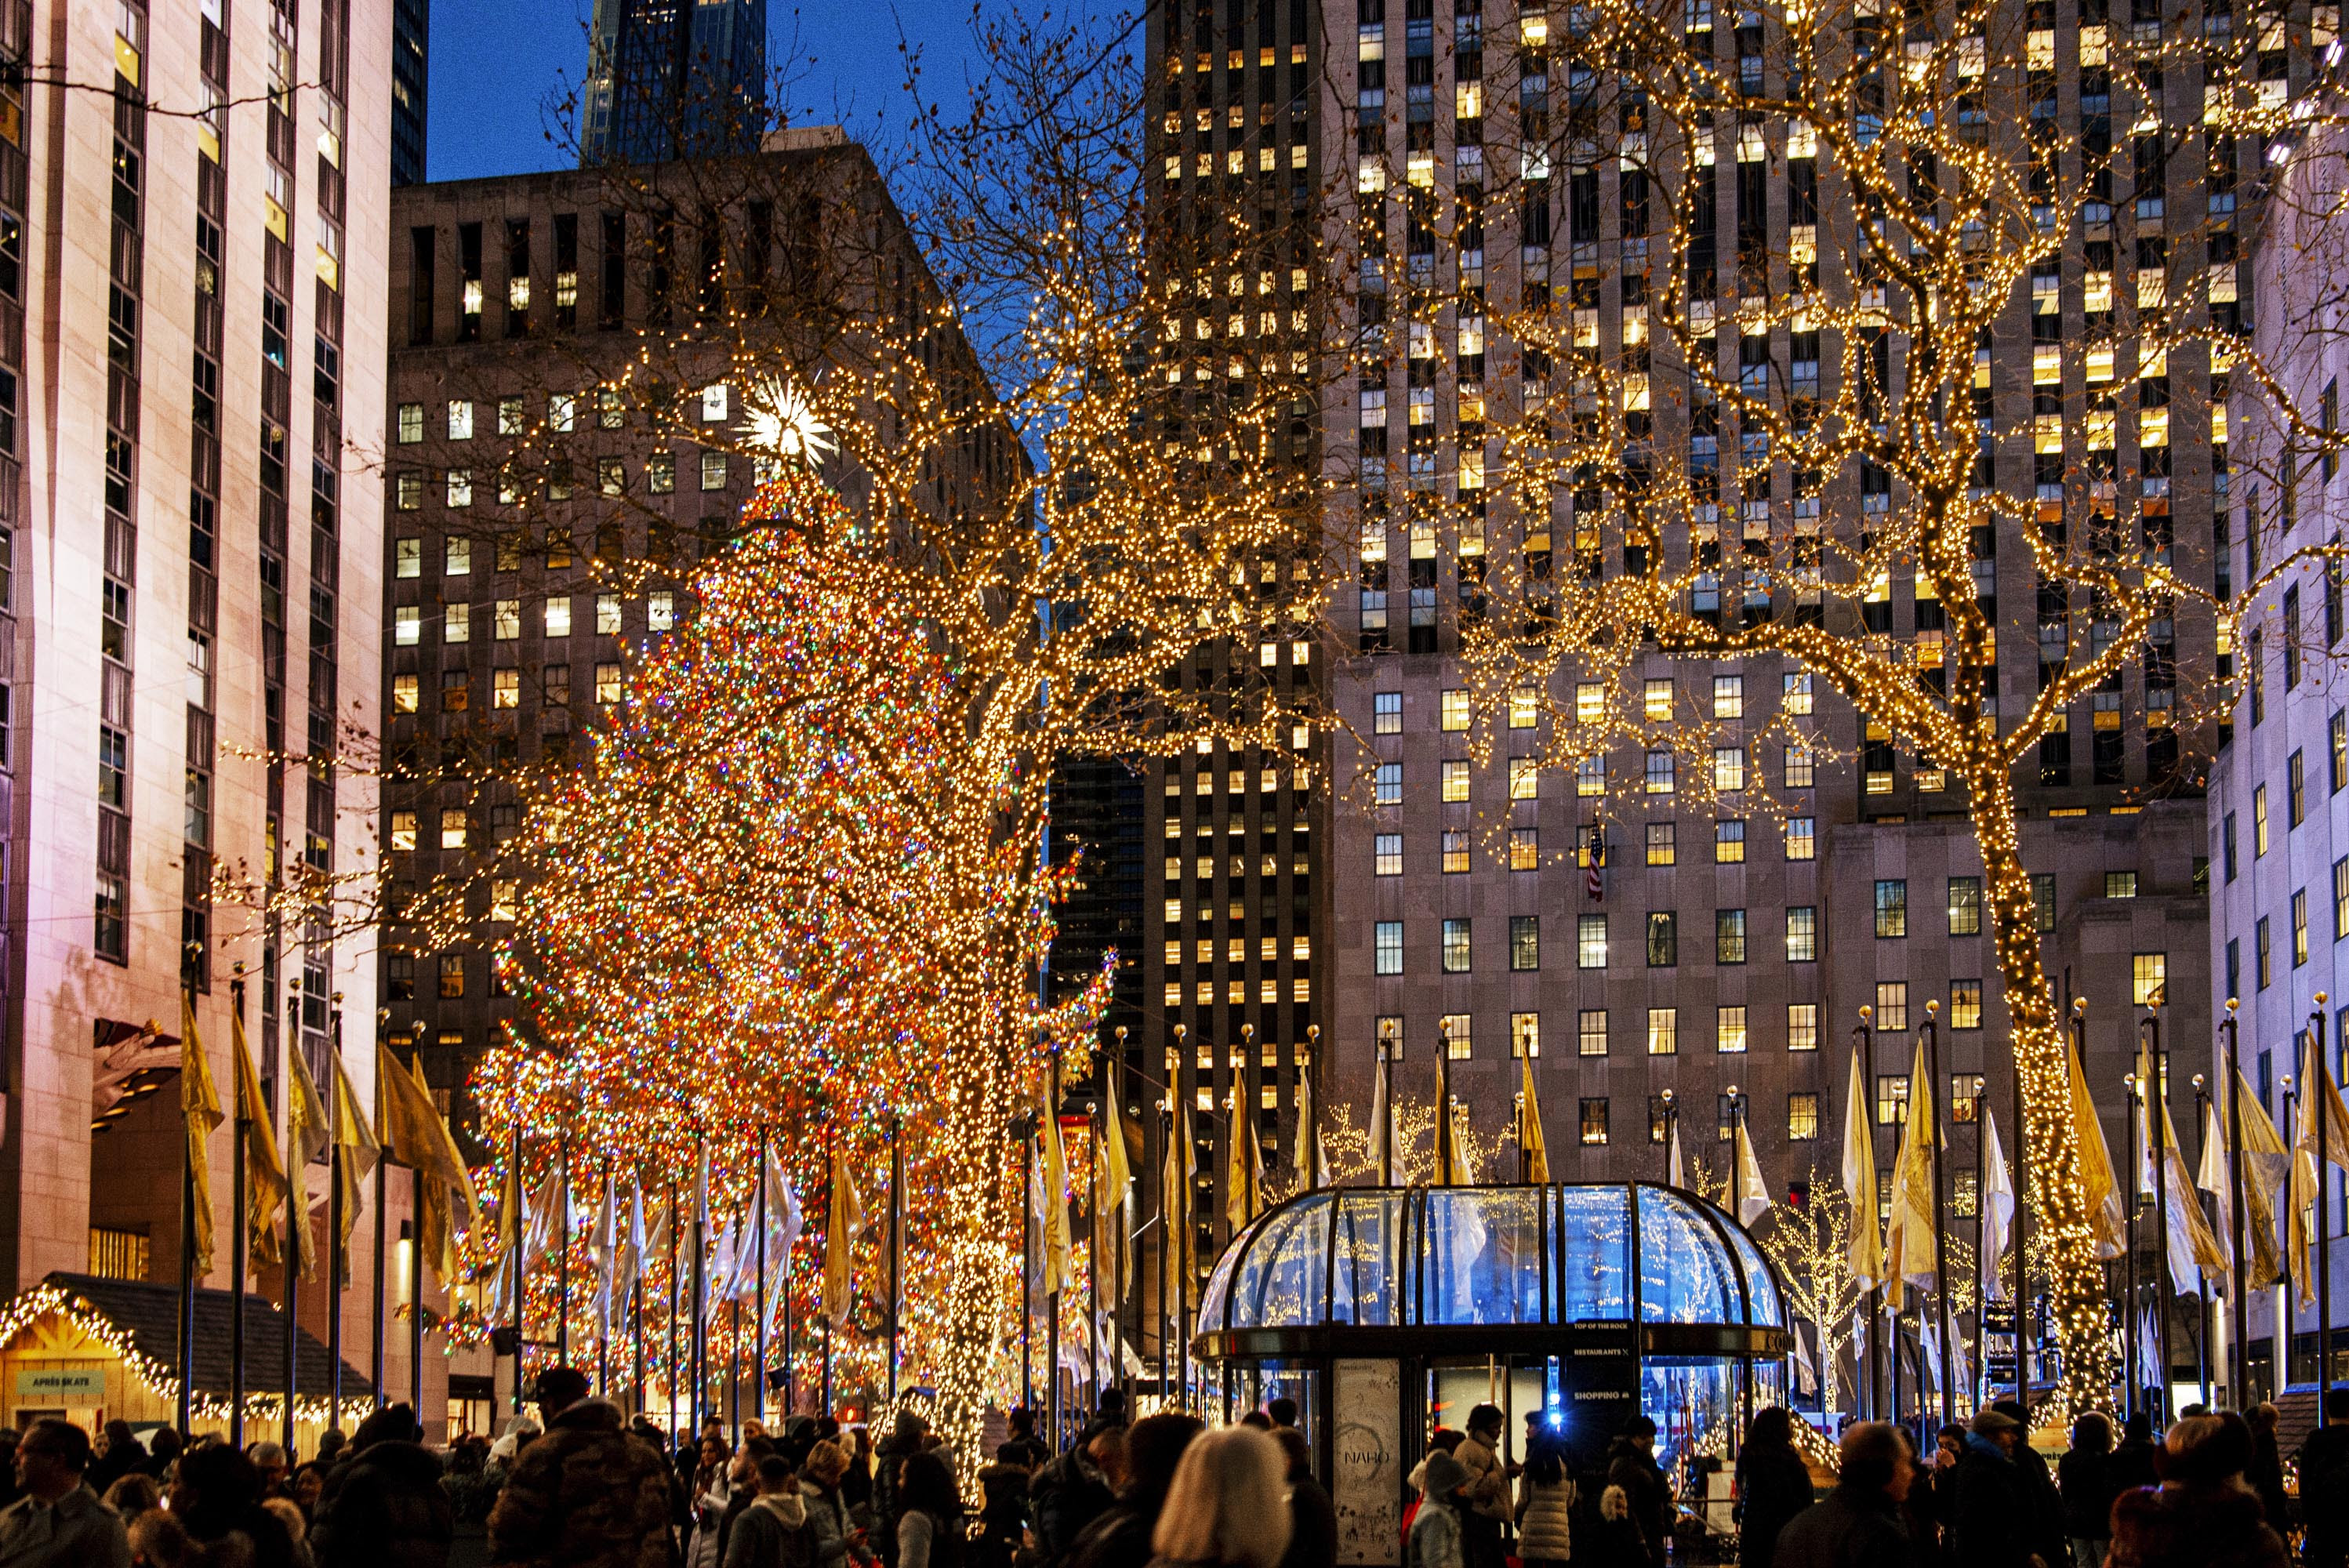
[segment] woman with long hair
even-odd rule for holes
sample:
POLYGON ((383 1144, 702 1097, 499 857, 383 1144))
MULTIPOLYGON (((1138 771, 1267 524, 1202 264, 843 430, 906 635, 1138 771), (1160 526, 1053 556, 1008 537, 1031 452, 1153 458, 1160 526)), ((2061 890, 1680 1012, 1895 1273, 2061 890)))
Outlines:
POLYGON ((1740 1563, 1745 1568, 1772 1568, 1778 1534, 1791 1520, 1814 1501, 1814 1484, 1809 1470, 1794 1445, 1793 1416, 1784 1408, 1772 1406, 1754 1412, 1736 1463, 1735 1491, 1740 1533, 1740 1563))
POLYGON ((899 1460, 894 1490, 898 1516, 896 1530, 896 1568, 963 1568, 964 1510, 950 1470, 936 1451, 913 1452, 899 1460))
POLYGON ((1562 1568, 1572 1556, 1570 1517, 1577 1494, 1561 1438, 1545 1428, 1537 1431, 1528 1441, 1516 1508, 1517 1553, 1526 1568, 1562 1568))
POLYGON ((1204 1434, 1185 1447, 1153 1536, 1154 1568, 1278 1568, 1288 1542, 1290 1521, 1286 1502, 1286 1460, 1278 1446, 1263 1433, 1243 1426, 1204 1434))

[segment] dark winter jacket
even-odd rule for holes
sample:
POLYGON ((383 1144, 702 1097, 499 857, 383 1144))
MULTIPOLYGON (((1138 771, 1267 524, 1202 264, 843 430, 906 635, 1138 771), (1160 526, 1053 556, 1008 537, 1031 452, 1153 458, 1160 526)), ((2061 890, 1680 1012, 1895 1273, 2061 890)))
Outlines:
POLYGON ((1101 1514, 1079 1535, 1066 1561, 1065 1568, 1125 1568, 1129 1564, 1146 1563, 1152 1555, 1152 1539, 1164 1500, 1163 1494, 1147 1498, 1128 1496, 1101 1514))
POLYGON ((1608 1484, 1623 1489, 1630 1519, 1638 1525, 1651 1563, 1661 1568, 1671 1536, 1675 1511, 1668 1481, 1648 1448, 1619 1436, 1611 1441, 1608 1453, 1608 1484))
POLYGON ((1315 1478, 1307 1475, 1292 1481, 1289 1501, 1291 1529, 1289 1542, 1279 1568, 1334 1568, 1337 1553, 1337 1526, 1332 1498, 1315 1478))
POLYGON ((2138 1489, 2122 1494, 2114 1506, 2112 1544, 2106 1561, 2109 1568, 2289 1568, 2290 1559, 2282 1539, 2265 1523, 2259 1498, 2247 1489, 2230 1485, 2215 1487, 2168 1485, 2155 1489, 2138 1489))
POLYGON ((1789 1442, 1764 1442, 1747 1445, 1738 1460, 1736 1470, 1737 1516, 1740 1527, 1739 1562, 1742 1568, 1772 1568, 1775 1542, 1786 1523, 1813 1505, 1815 1488, 1808 1468, 1789 1442))
POLYGON ((804 1568, 809 1560, 805 1501, 802 1494, 789 1492, 759 1498, 736 1519, 722 1559, 723 1568, 804 1568))
POLYGON ((897 1518, 898 1468, 905 1459, 922 1450, 923 1429, 918 1418, 910 1412, 899 1412, 894 1429, 874 1445, 871 1500, 874 1538, 885 1544, 885 1554, 894 1562, 897 1518))
POLYGON ((1030 1472, 1020 1465, 999 1461, 982 1467, 978 1473, 982 1501, 980 1515, 984 1540, 998 1546, 1018 1546, 1029 1517, 1029 1490, 1031 1480, 1030 1472))
POLYGON ((2025 1568, 2029 1558, 2037 1549, 2033 1502, 2024 1478, 2014 1460, 1989 1439, 1971 1434, 1958 1464, 1946 1550, 1950 1561, 1974 1568, 2025 1568))
POLYGON ((2302 1444, 2299 1459, 2300 1496, 2303 1523, 2307 1533, 2307 1557, 2311 1563, 2336 1564, 2349 1545, 2349 1425, 2329 1424, 2314 1429, 2302 1444))
POLYGON ((2245 1480, 2261 1499, 2265 1522, 2282 1536, 2289 1532, 2291 1518, 2288 1498, 2284 1488, 2281 1460, 2274 1433, 2271 1430, 2254 1433, 2254 1455, 2245 1472, 2245 1480))
POLYGON ((437 1456, 410 1441, 377 1441, 330 1471, 317 1503, 309 1536, 309 1547, 319 1563, 356 1568, 437 1568, 448 1561, 453 1538, 455 1512, 437 1456))
POLYGON ((671 1568, 676 1545, 670 1532, 674 1486, 664 1457, 626 1432, 616 1406, 592 1398, 571 1406, 554 1418, 546 1432, 522 1450, 489 1518, 493 1563, 538 1568, 671 1568))
POLYGON ((2116 1493, 2135 1488, 2154 1486, 2159 1481, 2155 1463, 2155 1445, 2148 1439, 2125 1439, 2115 1447, 2108 1461, 2112 1486, 2116 1493))
POLYGON ((1911 1539, 1899 1522, 1897 1507, 1886 1493, 1838 1485, 1825 1498, 1786 1523, 1776 1539, 1773 1561, 1777 1568, 1911 1568, 1918 1560, 1911 1539))
POLYGON ((1084 1528, 1107 1511, 1115 1501, 1102 1476, 1080 1447, 1060 1456, 1036 1472, 1030 1488, 1030 1518, 1039 1551, 1045 1563, 1058 1563, 1068 1554, 1084 1528))
POLYGON ((2064 1534, 2072 1539, 2102 1540, 2110 1538, 2112 1505, 2120 1490, 2115 1482, 2111 1455, 2075 1449, 2063 1456, 2057 1468, 2057 1481, 2061 1494, 2064 1534))

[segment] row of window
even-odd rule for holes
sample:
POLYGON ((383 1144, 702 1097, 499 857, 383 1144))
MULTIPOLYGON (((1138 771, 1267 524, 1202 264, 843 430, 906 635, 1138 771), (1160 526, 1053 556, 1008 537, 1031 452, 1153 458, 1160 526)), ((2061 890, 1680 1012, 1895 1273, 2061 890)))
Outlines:
MULTIPOLYGON (((541 634, 548 638, 567 638, 574 629, 574 602, 588 599, 587 595, 554 595, 540 603, 541 634)), ((523 634, 523 601, 517 598, 492 601, 488 620, 493 641, 517 641, 523 634)), ((593 596, 594 631, 598 635, 623 635, 623 595, 604 593, 593 596)), ((423 642, 424 606, 397 605, 392 615, 395 646, 416 646, 423 642)), ((459 600, 441 605, 443 644, 464 644, 471 640, 472 605, 459 600)), ((657 633, 672 629, 676 621, 676 595, 669 590, 657 590, 646 594, 647 630, 657 633)))
MULTIPOLYGON (((1682 1043, 1682 1008, 1659 1006, 1630 1016, 1631 1037, 1651 1056, 1677 1056, 1682 1043)), ((1752 1010, 1745 1005, 1722 1005, 1714 1008, 1713 1044, 1717 1054, 1744 1054, 1754 1043, 1752 1010)), ((1615 1036, 1609 1008, 1585 1008, 1576 1012, 1575 1055, 1584 1057, 1610 1057, 1615 1036)), ((1873 1023, 1879 1032, 1904 1032, 1911 1026, 1910 987, 1907 982, 1878 982, 1876 987, 1873 1023)), ((1979 978, 1951 981, 1947 1020, 1952 1029, 1971 1031, 1982 1028, 1983 985, 1979 978)), ((1797 1054, 1819 1049, 1819 1003, 1788 1003, 1785 1009, 1785 1048, 1797 1054)), ((1512 1059, 1542 1055, 1541 1013, 1519 1010, 1509 1015, 1509 1039, 1512 1059)), ((1436 1025, 1440 1048, 1447 1046, 1453 1060, 1474 1056, 1473 1014, 1443 1015, 1436 1025)), ((1402 1059, 1404 1054, 1403 1019, 1392 1015, 1378 1017, 1376 1037, 1389 1059, 1402 1059)))
MULTIPOLYGON (((1641 715, 1650 722, 1667 725, 1692 716, 1681 714, 1680 684, 1671 677, 1645 678, 1641 693, 1641 715)), ((1709 717, 1718 720, 1743 719, 1747 712, 1744 675, 1719 675, 1713 677, 1709 717)), ((1469 689, 1454 686, 1439 693, 1438 725, 1442 732, 1465 732, 1471 727, 1474 713, 1469 689)), ((1575 717, 1578 723, 1603 723, 1611 714, 1607 682, 1578 682, 1575 691, 1575 717)), ((1541 693, 1533 686, 1519 686, 1512 692, 1506 710, 1506 726, 1514 730, 1537 727, 1541 709, 1541 693)), ((1815 712, 1813 679, 1809 674, 1783 676, 1780 711, 1797 717, 1815 712)), ((1400 690, 1373 693, 1373 734, 1402 734, 1403 695, 1400 690)))
MULTIPOLYGON (((1671 968, 1680 964, 1680 927, 1677 911, 1650 911, 1645 915, 1641 940, 1647 968, 1671 968)), ((1608 969, 1611 954, 1609 915, 1586 913, 1576 917, 1576 967, 1585 970, 1608 969)), ((1749 959, 1749 912, 1742 908, 1715 910, 1714 963, 1744 965, 1749 959)), ((1817 906, 1802 905, 1785 908, 1784 951, 1787 962, 1808 963, 1817 961, 1817 906)), ((1471 919, 1446 917, 1440 921, 1440 952, 1444 974, 1473 972, 1474 937, 1471 919)), ((1537 972, 1541 966, 1540 915, 1513 915, 1508 917, 1509 969, 1537 972)), ((1403 974, 1404 921, 1384 919, 1374 923, 1374 973, 1382 976, 1403 974)), ((1889 899, 1884 889, 1902 889, 1902 882, 1878 882, 1876 933, 1878 937, 1906 936, 1906 903, 1898 896, 1889 899)), ((1951 879, 1977 883, 1969 925, 1960 926, 1961 906, 1952 904, 1951 934, 1971 934, 1979 933, 1979 879, 1951 879)))
MULTIPOLYGON (((473 683, 470 667, 443 669, 440 675, 439 705, 442 713, 471 711, 473 683)), ((571 665, 549 664, 541 668, 539 691, 543 707, 567 707, 572 698, 571 665)), ((514 709, 521 707, 522 671, 509 666, 491 671, 490 708, 514 709)), ((415 674, 397 674, 391 679, 391 709, 395 715, 413 715, 420 712, 421 677, 415 674)), ((622 665, 616 662, 600 662, 595 665, 594 699, 599 706, 620 702, 624 687, 622 665)))
MULTIPOLYGON (((2306 888, 2292 890, 2288 904, 2292 969, 2299 969, 2308 963, 2311 953, 2310 921, 2306 888)), ((2333 913, 2332 941, 2337 944, 2349 934, 2349 856, 2333 861, 2331 873, 2333 913)), ((2273 978, 2273 955, 2270 916, 2260 915, 2254 923, 2255 985, 2263 992, 2273 978)), ((2233 997, 2240 994, 2240 938, 2230 938, 2225 952, 2227 995, 2233 997)))
MULTIPOLYGON (((626 426, 628 407, 620 387, 603 387, 593 396, 558 392, 547 396, 543 428, 551 433, 569 433, 587 428, 585 418, 592 413, 595 428, 617 430, 626 426)), ((720 424, 732 416, 733 405, 730 384, 719 382, 702 387, 688 399, 687 407, 705 424, 720 424)), ((459 398, 444 402, 442 438, 452 442, 471 440, 476 433, 476 410, 489 407, 488 400, 459 398)), ((532 434, 524 397, 510 395, 495 400, 495 432, 501 438, 523 438, 532 434)), ((427 404, 403 401, 395 409, 395 436, 398 445, 419 444, 426 438, 427 404)))
MULTIPOLYGON (((674 452, 661 451, 645 456, 642 471, 647 494, 675 494, 678 461, 674 452)), ((468 509, 475 504, 475 471, 470 468, 451 468, 440 471, 444 504, 450 509, 468 509)), ((400 469, 394 472, 394 505, 398 511, 419 511, 424 504, 428 474, 420 469, 400 469)), ((604 496, 619 496, 627 492, 629 480, 626 459, 607 455, 595 459, 595 492, 604 496)), ((704 491, 726 490, 730 481, 730 454, 704 449, 697 454, 698 489, 704 491)), ((577 486, 566 461, 557 459, 547 466, 545 476, 546 499, 558 501, 573 499, 577 486)), ((511 506, 523 500, 524 489, 521 476, 510 470, 499 470, 496 486, 498 503, 511 506)), ((763 483, 771 477, 761 462, 754 464, 758 481, 763 483)))

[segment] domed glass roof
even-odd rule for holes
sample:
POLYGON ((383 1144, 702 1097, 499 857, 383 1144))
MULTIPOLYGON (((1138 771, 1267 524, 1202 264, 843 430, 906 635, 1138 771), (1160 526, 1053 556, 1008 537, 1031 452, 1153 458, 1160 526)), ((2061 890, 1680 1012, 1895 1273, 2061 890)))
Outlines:
POLYGON ((1267 1212, 1219 1259, 1202 1301, 1198 1332, 1314 1327, 1532 1326, 1616 1322, 1784 1330, 1787 1326, 1783 1295, 1770 1266, 1740 1224, 1718 1208, 1682 1191, 1644 1184, 1331 1189, 1300 1195, 1267 1212))

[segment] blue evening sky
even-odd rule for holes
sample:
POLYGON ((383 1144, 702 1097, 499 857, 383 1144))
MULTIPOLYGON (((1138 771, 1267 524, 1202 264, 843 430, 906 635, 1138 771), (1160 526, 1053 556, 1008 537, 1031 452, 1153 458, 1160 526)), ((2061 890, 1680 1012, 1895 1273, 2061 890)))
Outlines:
MULTIPOLYGON (((427 177, 438 181, 549 170, 575 163, 559 108, 585 74, 586 23, 594 0, 438 0, 431 5, 427 177)), ((795 63, 786 107, 792 123, 842 123, 861 138, 906 119, 901 36, 921 42, 924 88, 944 95, 961 81, 964 64, 972 56, 969 0, 826 0, 794 10, 781 0, 770 0, 770 64, 795 63)))

